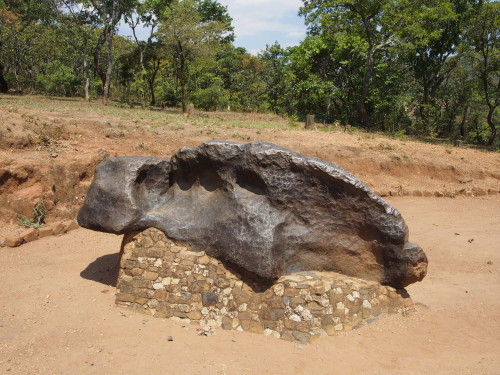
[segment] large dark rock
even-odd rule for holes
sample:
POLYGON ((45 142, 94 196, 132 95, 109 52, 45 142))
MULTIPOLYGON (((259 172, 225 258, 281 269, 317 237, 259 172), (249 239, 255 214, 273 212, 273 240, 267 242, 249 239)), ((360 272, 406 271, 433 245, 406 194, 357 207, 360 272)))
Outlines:
POLYGON ((258 142, 246 144, 214 141, 191 148, 183 148, 170 159, 139 157, 122 157, 106 159, 98 166, 84 205, 79 212, 78 221, 81 226, 91 229, 118 234, 155 227, 163 231, 169 238, 189 245, 195 250, 204 250, 250 277, 260 281, 271 282, 284 274, 307 270, 335 271, 348 275, 377 281, 399 288, 423 279, 426 273, 427 258, 419 246, 408 242, 408 229, 399 212, 367 188, 360 180, 336 165, 316 158, 307 157, 271 144, 258 142))

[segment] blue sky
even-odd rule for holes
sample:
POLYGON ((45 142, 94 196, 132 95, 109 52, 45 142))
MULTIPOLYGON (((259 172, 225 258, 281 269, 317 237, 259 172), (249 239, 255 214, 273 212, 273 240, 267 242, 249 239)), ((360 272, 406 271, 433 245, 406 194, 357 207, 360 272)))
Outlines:
POLYGON ((277 41, 284 47, 296 45, 305 38, 306 29, 303 18, 297 16, 299 8, 302 4, 302 0, 219 0, 219 2, 228 8, 228 13, 233 19, 233 23, 236 39, 234 44, 240 47, 244 47, 250 52, 254 54, 277 41))
MULTIPOLYGON (((233 25, 235 29, 235 46, 246 48, 248 52, 255 54, 277 41, 284 47, 296 45, 305 38, 306 30, 303 19, 297 15, 299 9, 302 4, 302 0, 218 0, 222 5, 227 6, 229 15, 233 18, 233 25)), ((119 33, 122 35, 132 35, 129 29, 122 24, 119 33)), ((139 33, 145 37, 146 33, 139 33)))

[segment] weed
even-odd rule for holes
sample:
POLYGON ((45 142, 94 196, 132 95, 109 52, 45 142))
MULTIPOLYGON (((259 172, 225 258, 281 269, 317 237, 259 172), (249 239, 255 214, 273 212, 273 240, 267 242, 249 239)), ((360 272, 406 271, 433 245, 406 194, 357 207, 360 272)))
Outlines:
POLYGON ((58 140, 64 132, 64 125, 52 126, 48 122, 43 122, 40 128, 35 131, 38 137, 38 143, 43 146, 48 146, 58 140))
POLYGON ((449 154, 453 153, 452 152, 452 150, 448 148, 449 149, 444 150, 449 154))
POLYGON ((391 157, 397 160, 408 159, 408 155, 404 154, 400 154, 395 153, 391 154, 391 157))
POLYGON ((18 217, 18 222, 22 225, 27 228, 39 228, 44 226, 44 220, 46 211, 44 202, 43 200, 39 200, 33 209, 33 219, 29 219, 23 216, 18 217))
POLYGON ((177 124, 169 126, 172 127, 170 128, 177 131, 178 130, 183 130, 185 129, 184 125, 180 124, 177 124))
POLYGON ((376 147, 380 150, 388 150, 390 151, 395 150, 395 147, 392 145, 386 142, 382 142, 376 147))
POLYGON ((394 135, 395 138, 401 140, 406 140, 408 137, 405 130, 398 130, 394 135))
POLYGON ((287 118, 288 124, 293 127, 298 127, 299 125, 299 119, 297 115, 292 115, 288 117, 287 118))

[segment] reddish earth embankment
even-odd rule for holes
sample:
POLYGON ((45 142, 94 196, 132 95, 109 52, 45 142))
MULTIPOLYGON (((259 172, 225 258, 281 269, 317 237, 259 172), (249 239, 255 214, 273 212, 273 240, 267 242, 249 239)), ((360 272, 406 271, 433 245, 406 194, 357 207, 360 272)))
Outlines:
POLYGON ((357 132, 351 134, 338 131, 305 131, 291 126, 281 118, 269 115, 218 113, 200 113, 188 119, 177 112, 105 107, 99 104, 68 100, 54 100, 37 97, 5 97, 0 97, 0 209, 0 222, 13 224, 21 214, 29 218, 35 204, 42 198, 47 209, 47 220, 73 219, 84 198, 96 165, 105 157, 119 155, 148 155, 169 157, 181 147, 196 145, 208 140, 219 139, 239 142, 262 141, 271 142, 304 154, 335 162, 360 178, 371 188, 382 196, 438 196, 453 197, 461 195, 472 196, 497 195, 500 191, 500 154, 470 149, 385 138, 381 136, 357 132))

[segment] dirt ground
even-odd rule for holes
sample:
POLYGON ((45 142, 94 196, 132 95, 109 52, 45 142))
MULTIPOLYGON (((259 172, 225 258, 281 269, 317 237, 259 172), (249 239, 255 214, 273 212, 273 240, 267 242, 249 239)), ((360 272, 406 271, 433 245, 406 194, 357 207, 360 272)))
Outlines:
POLYGON ((199 113, 195 118, 185 118, 175 111, 155 111, 101 106, 74 100, 0 96, 0 374, 310 374, 500 374, 500 166, 500 153, 418 142, 338 129, 305 131, 277 116, 199 113), (169 157, 180 147, 192 146, 213 138, 243 142, 260 140, 272 142, 305 154, 336 162, 359 177, 401 211, 410 229, 410 240, 419 243, 429 257, 428 276, 421 282, 407 288, 416 303, 416 311, 408 315, 385 316, 359 329, 303 345, 245 332, 218 330, 213 337, 197 336, 196 326, 150 317, 116 307, 114 303, 115 275, 121 237, 80 229, 58 237, 49 237, 14 248, 1 247, 1 239, 24 230, 15 222, 19 214, 29 216, 34 203, 43 198, 47 208, 47 221, 74 217, 83 200, 97 162, 110 155, 150 155, 169 157))
POLYGON ((423 282, 410 286, 408 290, 417 305, 416 311, 407 316, 395 315, 382 317, 371 324, 339 336, 320 339, 311 344, 302 345, 251 333, 219 330, 211 337, 198 336, 194 326, 153 318, 119 308, 114 305, 114 274, 121 237, 81 229, 59 237, 50 237, 12 249, 2 248, 0 267, 0 373, 27 374, 333 374, 500 374, 500 230, 500 197, 446 199, 402 197, 390 200, 401 211, 411 229, 411 238, 424 248, 429 258, 429 272, 423 282))

